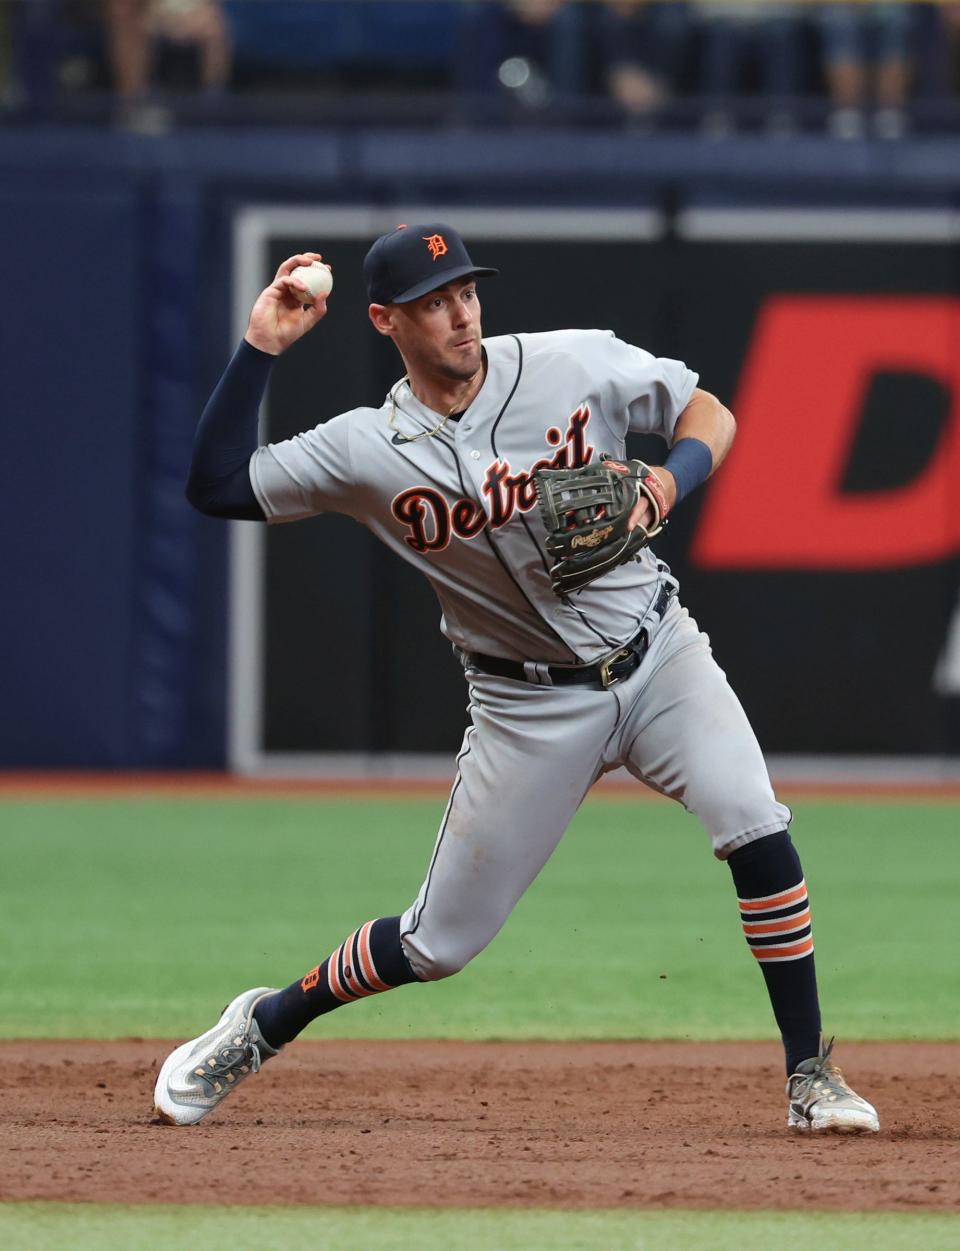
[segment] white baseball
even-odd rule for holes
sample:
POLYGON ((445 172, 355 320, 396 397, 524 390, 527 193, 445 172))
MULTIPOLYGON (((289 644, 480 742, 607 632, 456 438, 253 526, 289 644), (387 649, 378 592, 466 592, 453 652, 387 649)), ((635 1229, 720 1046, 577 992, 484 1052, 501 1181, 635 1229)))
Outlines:
POLYGON ((333 277, 330 267, 319 261, 314 261, 308 266, 298 266, 291 271, 291 276, 303 282, 308 289, 311 298, 303 301, 310 304, 315 299, 320 296, 329 294, 333 286, 333 277))

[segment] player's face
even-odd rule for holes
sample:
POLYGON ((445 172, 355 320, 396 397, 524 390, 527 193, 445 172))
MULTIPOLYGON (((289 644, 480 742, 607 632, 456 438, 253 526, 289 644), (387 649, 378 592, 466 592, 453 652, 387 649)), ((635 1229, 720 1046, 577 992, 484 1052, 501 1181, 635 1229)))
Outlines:
POLYGON ((392 336, 409 368, 458 381, 467 381, 475 375, 482 365, 480 302, 477 295, 475 280, 468 278, 452 282, 411 302, 392 306, 392 336))

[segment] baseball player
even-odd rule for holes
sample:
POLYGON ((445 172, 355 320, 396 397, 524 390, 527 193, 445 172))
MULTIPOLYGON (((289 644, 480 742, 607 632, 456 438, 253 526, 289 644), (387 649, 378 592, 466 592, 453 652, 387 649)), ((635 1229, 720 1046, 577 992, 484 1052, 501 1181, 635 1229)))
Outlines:
POLYGON ((364 260, 371 326, 398 348, 405 372, 378 408, 356 408, 282 443, 257 447, 258 410, 275 358, 326 316, 326 296, 312 302, 292 270, 321 258, 312 252, 287 259, 254 305, 246 334, 201 416, 188 488, 188 499, 207 515, 281 523, 334 510, 353 516, 429 579, 443 607, 441 625, 463 665, 470 696, 469 718, 447 806, 419 895, 402 913, 365 921, 288 987, 247 989, 234 998, 212 1029, 172 1051, 154 1089, 157 1114, 173 1125, 195 1124, 319 1016, 368 995, 456 974, 490 942, 551 854, 591 785, 618 765, 696 814, 732 875, 746 941, 760 965, 785 1048, 789 1126, 802 1131, 877 1131, 877 1111, 848 1087, 822 1039, 807 888, 788 830, 790 811, 775 798, 756 738, 703 633, 677 599, 677 582, 647 544, 669 512, 720 465, 734 438, 734 418, 682 362, 653 356, 601 329, 482 337, 477 281, 498 272, 475 265, 454 228, 433 222, 401 227, 375 241, 364 260), (669 450, 661 467, 623 461, 628 431, 661 435, 669 450))

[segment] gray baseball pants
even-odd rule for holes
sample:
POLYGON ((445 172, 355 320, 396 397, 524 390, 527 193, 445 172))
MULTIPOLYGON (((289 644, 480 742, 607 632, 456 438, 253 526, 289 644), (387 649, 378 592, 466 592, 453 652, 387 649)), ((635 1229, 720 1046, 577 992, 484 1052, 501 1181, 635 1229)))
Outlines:
POLYGON ((465 733, 455 780, 425 881, 415 902, 404 912, 400 929, 404 951, 415 973, 424 980, 440 979, 458 971, 491 941, 554 850, 591 785, 604 773, 623 765, 639 780, 677 801, 698 818, 711 838, 714 854, 723 860, 736 848, 788 826, 791 812, 775 798, 761 751, 743 708, 712 655, 708 639, 675 598, 669 605, 641 664, 628 679, 603 691, 575 686, 547 687, 468 670, 471 723, 465 733))

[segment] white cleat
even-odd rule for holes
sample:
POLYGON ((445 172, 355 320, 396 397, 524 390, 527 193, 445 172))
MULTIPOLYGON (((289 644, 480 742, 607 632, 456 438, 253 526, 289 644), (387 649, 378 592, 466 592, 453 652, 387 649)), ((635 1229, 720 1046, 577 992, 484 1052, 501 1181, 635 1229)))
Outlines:
POLYGON ((801 1063, 787 1081, 786 1092, 789 1100, 788 1127, 792 1129, 844 1134, 879 1132, 879 1117, 874 1107, 852 1090, 846 1082, 840 1070, 830 1059, 833 1043, 832 1038, 829 1044, 822 1044, 820 1054, 801 1063))
POLYGON ((275 992, 270 988, 256 988, 242 993, 225 1008, 217 1024, 199 1037, 183 1044, 171 1053, 160 1070, 154 1091, 154 1103, 157 1116, 166 1123, 179 1126, 197 1123, 249 1075, 259 1071, 263 1061, 279 1053, 265 1042, 253 1017, 256 1004, 265 996, 275 992))

